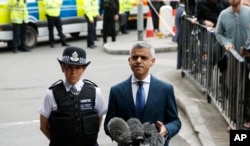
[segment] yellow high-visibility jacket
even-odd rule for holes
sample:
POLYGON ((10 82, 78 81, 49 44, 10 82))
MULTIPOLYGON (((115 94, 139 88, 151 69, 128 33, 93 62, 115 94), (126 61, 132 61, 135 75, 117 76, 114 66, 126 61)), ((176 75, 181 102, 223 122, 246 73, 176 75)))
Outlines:
POLYGON ((83 3, 84 14, 88 16, 86 17, 88 17, 90 21, 93 21, 94 17, 98 16, 99 14, 99 5, 98 0, 84 0, 83 3))
POLYGON ((43 0, 44 6, 45 4, 46 13, 47 15, 56 17, 60 15, 61 8, 62 2, 62 0, 43 0))
POLYGON ((133 7, 133 2, 134 4, 135 0, 119 0, 120 8, 120 12, 129 12, 133 7))
POLYGON ((10 19, 12 23, 21 24, 24 22, 24 23, 28 23, 29 19, 28 21, 28 17, 29 13, 28 15, 27 5, 25 1, 23 0, 8 0, 8 8, 10 12, 10 19))

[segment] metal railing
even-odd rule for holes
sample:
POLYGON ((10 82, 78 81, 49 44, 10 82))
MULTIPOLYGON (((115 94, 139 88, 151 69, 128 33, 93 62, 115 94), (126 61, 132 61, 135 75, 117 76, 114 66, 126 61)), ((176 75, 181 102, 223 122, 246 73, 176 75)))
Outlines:
POLYGON ((236 50, 232 50, 225 52, 225 50, 216 40, 214 32, 207 30, 207 28, 202 25, 196 23, 192 23, 190 18, 184 17, 182 25, 182 46, 183 51, 182 58, 182 76, 187 75, 196 82, 207 95, 208 102, 209 104, 212 100, 232 129, 244 129, 243 125, 244 119, 244 114, 246 107, 247 100, 249 100, 249 96, 247 87, 249 87, 249 79, 247 78, 249 71, 245 62, 245 60, 236 50), (226 54, 225 60, 223 62, 221 59, 224 54, 226 54), (219 59, 222 64, 220 69, 218 65, 219 59), (223 71, 223 66, 227 66, 225 67, 223 71))

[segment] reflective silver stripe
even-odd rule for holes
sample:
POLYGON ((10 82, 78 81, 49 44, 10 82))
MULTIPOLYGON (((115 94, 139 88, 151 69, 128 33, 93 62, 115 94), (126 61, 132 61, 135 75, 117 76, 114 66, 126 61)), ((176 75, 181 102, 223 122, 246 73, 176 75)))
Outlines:
POLYGON ((71 61, 70 56, 62 56, 62 61, 65 62, 70 62, 68 63, 76 62, 81 64, 86 63, 86 59, 81 57, 80 56, 78 61, 71 61))

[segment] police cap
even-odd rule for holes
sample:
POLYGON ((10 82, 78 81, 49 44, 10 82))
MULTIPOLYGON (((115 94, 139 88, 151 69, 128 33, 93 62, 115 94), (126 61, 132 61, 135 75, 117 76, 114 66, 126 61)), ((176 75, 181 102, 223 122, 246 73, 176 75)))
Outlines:
POLYGON ((70 46, 70 47, 65 48, 62 55, 61 59, 57 58, 58 62, 61 64, 68 64, 75 65, 88 66, 90 63, 90 61, 87 62, 86 57, 86 53, 84 49, 77 47, 70 46))

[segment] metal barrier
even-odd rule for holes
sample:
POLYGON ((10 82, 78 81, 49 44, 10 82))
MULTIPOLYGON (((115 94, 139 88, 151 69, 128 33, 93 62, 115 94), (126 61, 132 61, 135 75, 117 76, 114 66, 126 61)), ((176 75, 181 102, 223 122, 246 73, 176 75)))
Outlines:
POLYGON ((199 24, 192 23, 190 18, 185 17, 182 24, 183 29, 182 38, 183 49, 182 60, 182 76, 187 75, 196 82, 207 95, 208 102, 209 104, 212 100, 232 129, 244 129, 243 124, 248 115, 247 114, 247 106, 249 106, 249 114, 250 114, 250 105, 248 105, 250 95, 248 89, 249 91, 249 79, 247 78, 249 71, 245 62, 245 59, 239 55, 239 53, 235 50, 231 50, 226 53, 224 48, 217 42, 214 32, 208 30, 203 26, 199 24), (227 66, 223 71, 223 65, 220 69, 218 65, 219 59, 222 64, 227 66), (224 62, 221 57, 225 54, 224 62))
POLYGON ((207 74, 206 70, 207 54, 207 43, 208 42, 204 41, 207 37, 207 33, 206 28, 205 28, 198 24, 192 24, 190 20, 187 17, 186 21, 183 21, 183 32, 182 36, 183 46, 183 57, 182 64, 183 72, 191 77, 199 84, 203 91, 206 91, 206 78, 207 74))

